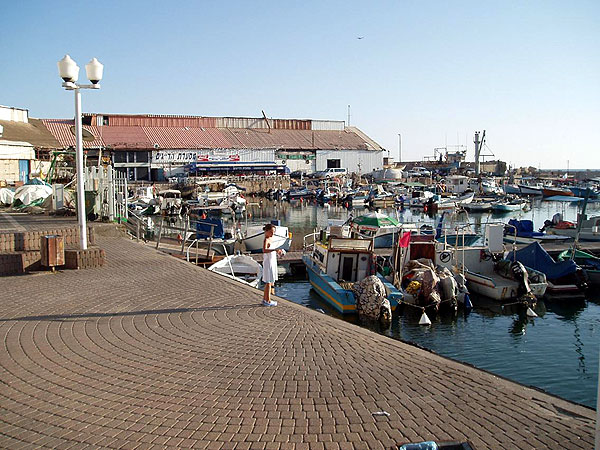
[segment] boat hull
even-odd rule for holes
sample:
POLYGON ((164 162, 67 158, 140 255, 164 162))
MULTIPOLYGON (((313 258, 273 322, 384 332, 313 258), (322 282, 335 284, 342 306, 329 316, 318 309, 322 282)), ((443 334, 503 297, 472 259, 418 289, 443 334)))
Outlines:
MULTIPOLYGON (((264 232, 260 231, 259 232, 251 233, 251 235, 241 240, 245 245, 247 251, 251 253, 261 253, 264 239, 264 232)), ((272 248, 285 250, 286 252, 290 250, 292 238, 289 235, 286 228, 285 236, 280 235, 276 233, 272 239, 272 248)))
MULTIPOLYGON (((517 296, 518 283, 516 281, 507 279, 499 276, 495 279, 484 274, 480 274, 468 271, 464 273, 468 284, 469 291, 502 302, 515 299, 517 296)), ((547 287, 547 283, 530 283, 530 287, 533 294, 538 298, 544 297, 547 287)))
POLYGON ((542 189, 540 188, 532 187, 524 185, 519 185, 520 192, 522 195, 526 195, 541 196, 542 194, 542 189))
POLYGON ((545 188, 542 189, 542 194, 544 197, 561 196, 574 196, 573 192, 571 190, 567 189, 545 188))
MULTIPOLYGON (((353 293, 351 290, 343 288, 329 276, 323 273, 318 265, 308 256, 304 254, 303 261, 306 267, 310 284, 318 295, 331 306, 341 314, 352 314, 356 313, 356 301, 353 293)), ((378 274, 378 277, 384 284, 388 293, 387 297, 390 303, 393 312, 398 305, 398 301, 402 299, 402 294, 398 291, 382 276, 378 274)))
POLYGON ((521 203, 517 204, 500 204, 492 203, 491 208, 494 212, 503 212, 518 211, 524 208, 524 204, 521 203))

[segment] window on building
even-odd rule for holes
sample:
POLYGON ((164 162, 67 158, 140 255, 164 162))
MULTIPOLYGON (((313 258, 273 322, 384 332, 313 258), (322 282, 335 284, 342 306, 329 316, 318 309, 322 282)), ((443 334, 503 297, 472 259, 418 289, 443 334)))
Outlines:
POLYGON ((137 168, 136 169, 136 178, 137 180, 141 180, 148 181, 149 179, 149 171, 147 167, 139 167, 137 168))
POLYGON ((148 162, 149 158, 148 152, 143 151, 141 152, 136 152, 136 158, 137 158, 136 162, 148 162))
POLYGON ((327 162, 327 168, 341 168, 341 160, 339 159, 328 159, 327 162))
POLYGON ((126 163, 127 161, 127 152, 117 151, 115 152, 114 153, 114 162, 117 163, 126 163))
POLYGON ((128 181, 135 181, 135 168, 128 168, 127 171, 128 177, 128 181))
POLYGON ((108 126, 109 124, 109 117, 105 116, 104 115, 102 119, 102 123, 104 126, 108 126))
POLYGON ((128 152, 128 161, 129 163, 133 163, 136 162, 135 156, 136 152, 128 152))

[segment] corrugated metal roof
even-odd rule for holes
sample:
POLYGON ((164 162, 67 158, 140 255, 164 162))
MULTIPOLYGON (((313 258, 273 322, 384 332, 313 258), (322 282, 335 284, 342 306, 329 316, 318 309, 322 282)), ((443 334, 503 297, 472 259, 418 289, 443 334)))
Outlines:
POLYGON ((128 115, 98 114, 93 116, 99 116, 108 117, 108 126, 134 126, 157 127, 216 127, 216 118, 207 117, 187 116, 150 115, 128 115))
POLYGON ((147 137, 154 144, 158 144, 159 148, 170 149, 216 148, 233 148, 233 143, 218 129, 213 128, 169 127, 142 127, 147 137))
MULTIPOLYGON (((214 123, 238 127, 234 127, 149 126, 116 125, 113 117, 119 117, 125 122, 137 116, 123 115, 110 116, 109 126, 83 126, 97 137, 96 141, 83 143, 85 148, 93 148, 106 145, 116 149, 202 149, 225 148, 253 149, 340 150, 382 150, 381 146, 355 127, 349 127, 344 130, 313 130, 300 128, 310 126, 311 120, 274 121, 269 119, 272 129, 263 128, 266 123, 264 119, 227 118, 212 118, 214 123), (275 126, 286 127, 281 129, 275 126)), ((45 119, 44 123, 62 147, 75 146, 75 139, 68 128, 73 124, 73 120, 45 119)), ((151 122, 155 119, 167 123, 171 121, 205 119, 209 118, 196 118, 168 116, 139 116, 141 122, 151 122)), ((328 124, 323 123, 318 124, 325 128, 328 124)))
POLYGON ((151 142, 141 126, 103 126, 97 128, 106 146, 119 150, 132 149, 148 149, 153 148, 154 142, 151 142))
MULTIPOLYGON (((62 148, 75 147, 76 143, 75 137, 69 128, 74 125, 74 119, 42 119, 45 126, 59 143, 62 148)), ((84 125, 83 128, 91 132, 94 136, 95 140, 90 142, 84 141, 82 146, 85 148, 97 148, 105 146, 97 127, 94 126, 84 125)))

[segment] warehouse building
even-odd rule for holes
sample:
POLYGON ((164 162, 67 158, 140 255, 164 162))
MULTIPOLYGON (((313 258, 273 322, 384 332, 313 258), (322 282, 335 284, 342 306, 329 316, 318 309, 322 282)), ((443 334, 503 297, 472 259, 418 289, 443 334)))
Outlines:
MULTIPOLYGON (((365 173, 382 168, 384 149, 356 127, 346 127, 344 121, 326 121, 285 119, 152 115, 136 115, 88 113, 83 116, 84 129, 89 131, 89 140, 84 143, 89 163, 110 161, 116 169, 127 174, 129 180, 160 181, 168 174, 176 171, 200 174, 209 172, 228 173, 251 173, 292 172, 298 170, 309 173, 331 167, 344 167, 350 172, 365 173)), ((73 125, 73 120, 47 119, 43 122, 64 148, 75 146, 74 137, 69 128, 73 125)))
POLYGON ((31 175, 39 175, 47 172, 50 164, 49 152, 61 146, 39 119, 31 119, 27 109, 4 106, 0 106, 0 184, 13 185, 28 182, 31 175))

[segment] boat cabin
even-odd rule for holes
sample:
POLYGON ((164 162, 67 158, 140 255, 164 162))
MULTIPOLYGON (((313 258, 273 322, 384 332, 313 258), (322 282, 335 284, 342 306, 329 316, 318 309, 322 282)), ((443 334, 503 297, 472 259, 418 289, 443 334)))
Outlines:
POLYGON ((347 238, 331 237, 327 245, 321 242, 317 242, 314 247, 313 258, 320 267, 323 272, 337 282, 348 282, 352 283, 362 280, 373 273, 372 264, 373 245, 372 240, 347 238))

